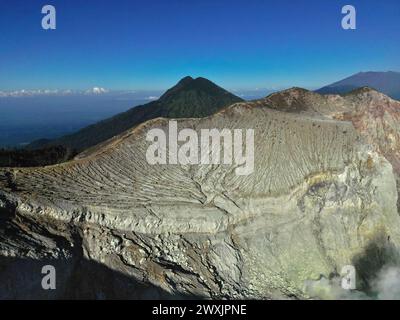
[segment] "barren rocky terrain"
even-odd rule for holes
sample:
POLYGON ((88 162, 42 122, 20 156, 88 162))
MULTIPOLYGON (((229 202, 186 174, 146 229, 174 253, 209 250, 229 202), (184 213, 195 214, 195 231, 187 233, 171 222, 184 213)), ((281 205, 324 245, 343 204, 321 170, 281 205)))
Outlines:
POLYGON ((253 174, 246 176, 235 175, 235 165, 149 165, 145 157, 147 147, 146 134, 151 128, 161 128, 168 132, 168 119, 158 118, 145 122, 79 155, 71 162, 40 168, 6 168, 0 170, 0 278, 8 285, 0 290, 1 297, 72 298, 256 298, 260 299, 291 298, 305 299, 317 297, 307 290, 307 282, 338 277, 344 265, 355 265, 360 289, 368 294, 371 290, 371 281, 382 268, 388 265, 397 265, 400 242, 400 219, 398 210, 399 152, 399 102, 369 88, 357 90, 345 96, 333 95, 322 96, 297 87, 251 102, 239 102, 211 116, 200 119, 177 119, 179 128, 208 129, 255 129, 255 169, 253 174), (58 290, 45 292, 40 286, 40 267, 43 263, 57 266, 58 290))

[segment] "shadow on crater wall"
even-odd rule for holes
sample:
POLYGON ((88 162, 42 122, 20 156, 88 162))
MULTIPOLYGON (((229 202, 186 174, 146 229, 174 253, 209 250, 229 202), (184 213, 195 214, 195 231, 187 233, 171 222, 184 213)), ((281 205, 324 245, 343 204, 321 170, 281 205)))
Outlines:
POLYGON ((357 272, 357 289, 364 292, 369 295, 374 295, 373 288, 373 284, 382 269, 389 266, 398 266, 400 262, 399 252, 390 240, 390 236, 383 232, 381 232, 371 240, 362 254, 355 256, 352 262, 357 272))
POLYGON ((133 277, 111 269, 99 263, 84 258, 82 250, 82 241, 78 228, 72 227, 69 231, 70 239, 50 233, 45 227, 45 221, 42 225, 21 216, 16 216, 15 206, 7 202, 2 202, 7 205, 0 209, 0 248, 6 251, 16 252, 25 257, 34 252, 36 256, 41 257, 51 256, 57 248, 59 252, 67 252, 73 258, 44 258, 40 259, 0 256, 0 299, 194 299, 199 297, 180 294, 172 294, 152 284, 138 281, 133 277), (55 267, 56 273, 56 290, 43 290, 41 283, 43 278, 47 274, 41 274, 44 265, 51 265, 55 267), (32 234, 41 235, 39 237, 32 234), (70 242, 74 244, 72 248, 70 242))
POLYGON ((98 263, 86 260, 73 261, 73 259, 67 260, 44 260, 20 259, 0 257, 0 299, 117 299, 192 299, 197 298, 187 296, 171 294, 160 288, 150 284, 140 282, 119 272, 110 269, 98 263), (56 270, 56 290, 44 290, 41 285, 42 279, 46 274, 41 273, 42 267, 46 265, 53 265, 56 270))

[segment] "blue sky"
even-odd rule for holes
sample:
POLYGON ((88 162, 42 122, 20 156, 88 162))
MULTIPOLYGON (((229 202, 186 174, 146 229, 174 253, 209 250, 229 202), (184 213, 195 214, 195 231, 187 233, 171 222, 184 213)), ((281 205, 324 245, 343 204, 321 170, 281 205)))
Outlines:
POLYGON ((0 0, 0 90, 37 89, 82 89, 97 86, 113 89, 163 89, 171 86, 182 77, 188 75, 206 77, 229 89, 276 88, 295 86, 314 88, 336 81, 360 71, 400 71, 400 0, 368 0, 229 0, 176 1, 170 0, 137 1, 75 0, 0 0), (46 4, 53 4, 57 10, 57 30, 47 32, 41 28, 41 7, 46 4), (346 4, 353 4, 357 10, 357 30, 342 30, 341 25, 341 8, 346 4))

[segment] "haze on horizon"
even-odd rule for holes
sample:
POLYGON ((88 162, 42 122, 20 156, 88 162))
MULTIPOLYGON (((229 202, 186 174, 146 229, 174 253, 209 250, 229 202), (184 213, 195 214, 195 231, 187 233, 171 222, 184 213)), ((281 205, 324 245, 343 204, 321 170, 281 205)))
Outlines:
POLYGON ((395 0, 388 0, 378 4, 371 0, 356 0, 351 3, 357 8, 357 30, 343 30, 340 25, 342 16, 341 9, 348 2, 307 0, 295 2, 287 0, 281 1, 204 1, 200 3, 177 1, 153 1, 151 5, 136 1, 88 1, 82 4, 57 0, 50 2, 57 8, 57 30, 42 30, 41 23, 43 2, 36 0, 28 1, 16 0, 0 2, 0 25, 1 35, 0 48, 0 90, 85 90, 96 87, 112 90, 164 90, 186 75, 205 77, 230 90, 280 89, 295 86, 315 89, 361 71, 400 71, 398 56, 400 50, 398 17, 400 13, 400 3, 395 0))

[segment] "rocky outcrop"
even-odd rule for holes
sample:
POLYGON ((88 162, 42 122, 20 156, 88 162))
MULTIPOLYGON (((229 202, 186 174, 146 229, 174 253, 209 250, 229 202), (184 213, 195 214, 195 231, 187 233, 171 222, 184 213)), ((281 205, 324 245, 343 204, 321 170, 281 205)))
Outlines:
MULTIPOLYGON (((361 118, 376 111, 372 106, 382 106, 384 113, 397 113, 398 103, 374 92, 359 92, 346 97, 323 96, 300 89, 291 89, 254 102, 236 104, 208 118, 178 120, 178 128, 211 129, 255 129, 255 166, 253 174, 242 176, 235 175, 235 165, 150 165, 145 157, 147 147, 146 134, 151 128, 160 128, 168 133, 168 120, 159 118, 142 124, 80 155, 73 161, 59 165, 40 168, 4 169, 0 172, 0 212, 1 216, 0 277, 10 276, 5 270, 21 263, 14 260, 52 263, 60 265, 62 291, 56 290, 59 297, 115 298, 128 296, 132 298, 160 297, 245 298, 311 298, 305 285, 307 281, 333 278, 346 265, 354 265, 359 273, 361 289, 368 289, 368 282, 381 266, 397 263, 397 250, 400 245, 400 218, 397 211, 396 175, 381 142, 368 137, 376 130, 364 130, 349 113, 362 114, 361 118), (102 268, 123 278, 115 282, 113 276, 103 276, 102 268)), ((7 293, 18 297, 18 289, 29 276, 15 277, 7 293)), ((377 137, 392 141, 385 126, 377 137)), ((39 289, 35 294, 48 294, 39 289)), ((394 122, 393 131, 399 127, 394 122)))

